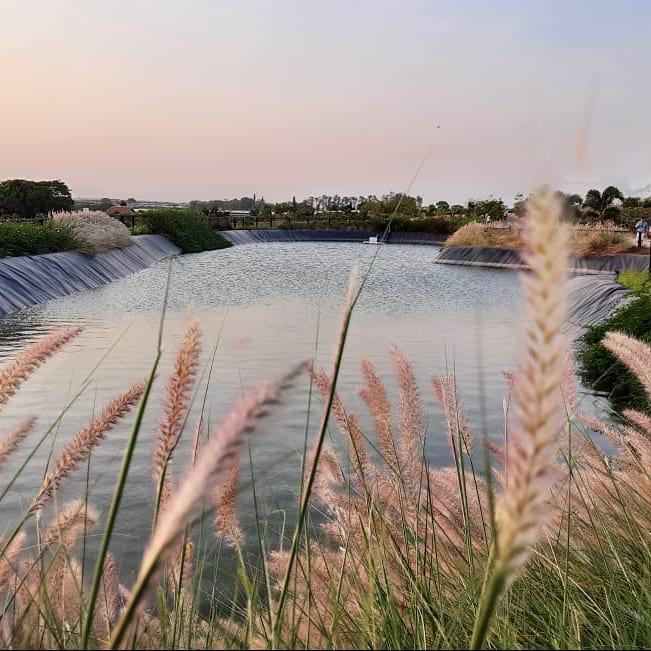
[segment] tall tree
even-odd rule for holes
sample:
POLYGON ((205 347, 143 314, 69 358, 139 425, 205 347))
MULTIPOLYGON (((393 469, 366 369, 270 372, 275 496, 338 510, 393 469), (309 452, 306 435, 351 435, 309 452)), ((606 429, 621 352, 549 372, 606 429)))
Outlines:
POLYGON ((595 189, 590 189, 586 194, 583 204, 584 211, 594 219, 602 220, 611 219, 617 223, 621 220, 621 204, 624 200, 624 196, 618 188, 614 186, 608 186, 601 192, 595 189))
POLYGON ((32 219, 40 214, 47 215, 55 212, 72 210, 75 206, 70 191, 66 184, 59 180, 47 181, 32 181, 20 179, 14 179, 0 182, 0 214, 14 214, 25 219, 32 219))

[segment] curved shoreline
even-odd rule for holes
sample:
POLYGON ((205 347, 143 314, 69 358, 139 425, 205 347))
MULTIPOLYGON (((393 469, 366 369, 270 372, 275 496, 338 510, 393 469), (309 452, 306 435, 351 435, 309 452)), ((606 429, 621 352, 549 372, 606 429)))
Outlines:
MULTIPOLYGON (((262 242, 367 242, 371 236, 381 238, 375 231, 341 230, 317 230, 295 229, 280 230, 264 229, 239 229, 237 230, 221 231, 222 235, 234 245, 241 245, 262 242)), ((391 232, 384 241, 388 243, 407 244, 442 245, 446 240, 448 236, 430 233, 391 232)))
POLYGON ((161 235, 132 236, 133 244, 125 248, 112 250, 93 255, 72 251, 30 256, 14 256, 0 259, 0 317, 54 299, 88 289, 97 288, 129 274, 141 270, 158 261, 180 253, 180 249, 161 235))
MULTIPOLYGON (((84 290, 96 288, 135 272, 163 259, 181 254, 181 250, 162 235, 133 236, 133 245, 123 249, 115 249, 92 256, 78 252, 64 252, 32 256, 19 256, 0 259, 0 317, 34 305, 84 290)), ((577 277, 570 280, 569 297, 570 321, 578 325, 587 326, 609 316, 621 303, 629 292, 615 281, 616 272, 625 269, 646 270, 648 263, 647 255, 621 254, 614 256, 593 256, 571 259, 570 266, 577 277)), ((235 245, 262 242, 364 242, 375 233, 363 231, 250 230, 222 231, 225 237, 235 245)), ((451 247, 440 251, 433 262, 444 264, 451 264, 519 270, 528 268, 518 251, 492 248, 468 247, 451 247)), ((426 233, 398 233, 390 233, 386 243, 432 245, 441 246, 445 241, 445 236, 426 233)))
MULTIPOLYGON (((501 268, 522 269, 528 268, 520 252, 516 250, 487 247, 454 246, 443 249, 434 262, 441 264, 452 264, 501 268)), ((608 256, 598 256, 594 255, 581 257, 571 255, 568 266, 570 272, 580 274, 611 274, 626 270, 637 271, 646 271, 649 266, 649 259, 647 255, 624 253, 608 256)))

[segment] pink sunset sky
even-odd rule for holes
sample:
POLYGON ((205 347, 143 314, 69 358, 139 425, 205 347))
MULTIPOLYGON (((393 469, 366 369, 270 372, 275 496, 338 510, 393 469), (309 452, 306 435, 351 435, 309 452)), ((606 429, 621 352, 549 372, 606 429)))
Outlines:
POLYGON ((544 182, 574 193, 613 184, 630 194, 651 183, 650 113, 651 3, 640 1, 457 1, 218 0, 59 0, 55 2, 0 0, 0 178, 63 179, 76 197, 107 197, 176 201, 257 196, 272 202, 321 194, 368 195, 409 189, 430 204, 442 199, 457 203, 493 195, 508 202, 544 182))

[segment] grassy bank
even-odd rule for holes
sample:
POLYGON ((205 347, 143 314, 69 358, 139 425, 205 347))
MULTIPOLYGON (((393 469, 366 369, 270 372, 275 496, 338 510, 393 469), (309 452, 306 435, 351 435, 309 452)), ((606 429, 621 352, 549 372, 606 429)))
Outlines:
POLYGON ((632 408, 649 412, 651 404, 643 383, 602 344, 607 331, 616 331, 625 333, 647 343, 651 343, 651 281, 647 272, 621 272, 619 276, 619 282, 633 291, 633 298, 608 319, 588 329, 581 339, 581 349, 580 360, 584 382, 596 390, 605 391, 617 411, 632 408))
MULTIPOLYGON (((624 231, 613 231, 596 225, 589 229, 582 227, 569 227, 569 238, 568 249, 570 254, 577 256, 600 255, 612 255, 625 252, 640 252, 633 247, 631 234, 624 231)), ((450 247, 458 246, 491 247, 510 249, 524 249, 523 230, 525 224, 499 225, 489 225, 472 222, 456 230, 447 240, 445 246, 450 247)))
MULTIPOLYGON (((0 223, 0 257, 28 255, 70 251, 80 251, 92 255, 115 248, 122 248, 131 245, 130 232, 126 225, 100 211, 60 213, 42 223, 0 223)), ((139 215, 135 231, 140 234, 152 233, 164 235, 185 253, 190 253, 224 248, 232 245, 220 233, 210 228, 202 212, 191 210, 173 210, 161 209, 148 211, 139 215)))
MULTIPOLYGON (((166 383, 163 417, 151 437, 152 528, 143 548, 132 551, 141 559, 136 577, 125 577, 112 554, 115 518, 128 491, 133 454, 149 406, 151 386, 159 372, 160 346, 149 373, 103 407, 88 405, 96 415, 85 428, 59 445, 18 521, 6 525, 0 548, 0 588, 4 606, 0 631, 4 646, 32 648, 596 648, 647 648, 651 642, 651 556, 647 533, 651 525, 651 488, 647 460, 651 458, 651 424, 646 416, 630 410, 625 431, 581 414, 563 327, 563 287, 567 265, 564 234, 555 219, 547 194, 531 200, 532 226, 526 242, 530 269, 522 288, 528 314, 521 363, 509 377, 510 392, 503 402, 504 432, 481 432, 465 417, 454 375, 436 376, 429 387, 443 415, 442 432, 428 432, 429 415, 409 360, 397 348, 391 352, 399 395, 394 405, 372 361, 362 360, 359 397, 371 416, 372 431, 363 431, 361 422, 338 397, 336 387, 350 321, 362 283, 350 282, 332 368, 322 370, 289 361, 286 374, 245 394, 206 435, 204 421, 186 422, 199 370, 200 326, 189 322, 166 383), (273 410, 298 383, 307 383, 323 402, 317 424, 306 424, 304 465, 296 471, 300 486, 291 531, 276 536, 263 512, 257 512, 252 532, 241 529, 237 508, 241 454, 249 437, 265 435, 273 410), (71 475, 85 473, 88 461, 113 424, 135 411, 108 513, 100 515, 85 498, 61 505, 56 500, 71 475), (232 585, 206 585, 207 565, 218 560, 199 553, 212 535, 231 550, 238 568, 232 585), (448 441, 455 465, 442 469, 424 456, 425 437, 438 434, 448 441), (192 454, 180 479, 171 472, 180 436, 192 438, 192 454), (99 550, 92 564, 84 556, 94 526, 100 530, 99 550), (328 426, 338 426, 344 439, 340 448, 332 446, 328 426), (217 607, 217 594, 231 596, 230 607, 217 607)), ((80 331, 66 327, 31 346, 0 370, 0 406, 5 404, 31 374, 80 331)), ((607 334, 604 344, 635 373, 650 393, 651 348, 626 336, 607 334)), ((0 440, 0 467, 13 455, 27 456, 51 439, 49 430, 27 438, 36 425, 27 413, 24 421, 0 440), (33 447, 25 453, 20 446, 29 439, 33 447)))
POLYGON ((200 211, 193 210, 157 209, 143 212, 142 216, 145 226, 146 232, 165 235, 185 253, 192 253, 229 247, 231 243, 224 238, 220 233, 210 228, 206 218, 200 211))
POLYGON ((51 222, 47 222, 43 225, 31 223, 8 223, 0 224, 0 257, 28 255, 35 255, 75 250, 81 245, 75 237, 73 229, 66 225, 58 225, 51 222))
POLYGON ((70 251, 78 251, 92 255, 116 248, 128 247, 132 243, 129 231, 123 224, 100 211, 57 212, 53 218, 42 223, 22 222, 8 222, 0 223, 0 257, 31 255, 70 251))

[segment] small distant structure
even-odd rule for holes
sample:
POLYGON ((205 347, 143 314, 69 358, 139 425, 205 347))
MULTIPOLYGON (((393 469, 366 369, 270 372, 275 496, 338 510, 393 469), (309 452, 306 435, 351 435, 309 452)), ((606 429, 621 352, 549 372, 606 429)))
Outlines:
POLYGON ((127 206, 116 205, 118 206, 112 206, 106 210, 107 215, 115 218, 122 219, 125 217, 130 217, 136 214, 134 210, 127 206))

